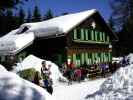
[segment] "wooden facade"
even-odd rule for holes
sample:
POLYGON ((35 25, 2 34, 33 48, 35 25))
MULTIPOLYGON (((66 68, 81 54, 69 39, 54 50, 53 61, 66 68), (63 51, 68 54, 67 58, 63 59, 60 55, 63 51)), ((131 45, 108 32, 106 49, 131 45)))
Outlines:
POLYGON ((98 16, 92 16, 82 22, 78 25, 72 29, 65 35, 57 37, 56 36, 51 38, 44 38, 36 40, 32 46, 30 46, 30 53, 34 54, 42 58, 50 60, 54 62, 60 66, 65 62, 66 62, 68 58, 72 60, 74 64, 78 67, 84 65, 84 64, 91 65, 95 63, 108 63, 112 61, 112 48, 108 46, 111 46, 111 41, 112 35, 106 28, 106 26, 102 26, 101 23, 97 17, 98 16), (93 21, 94 22, 96 23, 96 27, 94 29, 91 25, 93 21))

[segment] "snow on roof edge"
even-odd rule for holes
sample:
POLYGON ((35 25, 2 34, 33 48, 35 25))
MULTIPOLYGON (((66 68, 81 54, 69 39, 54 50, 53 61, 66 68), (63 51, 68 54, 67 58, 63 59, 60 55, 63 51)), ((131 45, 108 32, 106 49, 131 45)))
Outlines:
MULTIPOLYGON (((71 28, 71 29, 63 33, 67 33, 71 30, 78 25, 91 16, 98 11, 96 9, 92 9, 90 10, 94 11, 85 18, 78 23, 72 27, 71 28)), ((80 11, 79 13, 81 13, 80 11)), ((88 11, 88 10, 87 9, 87 11, 88 11)), ((85 11, 84 10, 84 12, 85 12, 85 11)), ((75 12, 75 14, 76 14, 76 13, 75 12)))
MULTIPOLYGON (((73 13, 69 14, 56 17, 53 18, 45 21, 39 22, 29 23, 25 23, 20 26, 20 28, 27 27, 30 29, 26 32, 31 31, 35 31, 33 32, 40 31, 40 29, 42 33, 42 28, 44 31, 45 29, 44 33, 45 35, 45 31, 47 34, 46 30, 48 30, 50 28, 54 27, 58 28, 59 34, 66 33, 72 29, 83 21, 87 18, 92 15, 96 12, 98 11, 96 9, 92 9, 90 10, 82 11, 77 13, 73 13)), ((50 32, 49 34, 51 34, 50 32)))

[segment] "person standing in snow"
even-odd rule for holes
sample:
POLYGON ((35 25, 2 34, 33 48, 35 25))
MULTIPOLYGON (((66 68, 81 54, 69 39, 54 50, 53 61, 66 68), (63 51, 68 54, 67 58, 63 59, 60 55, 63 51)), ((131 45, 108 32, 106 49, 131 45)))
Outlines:
POLYGON ((100 67, 102 71, 101 73, 102 77, 105 77, 106 66, 105 63, 101 63, 100 67))
POLYGON ((49 64, 47 69, 46 62, 47 61, 42 61, 42 65, 41 72, 43 79, 44 85, 44 87, 51 95, 53 92, 52 82, 53 84, 52 79, 50 76, 51 74, 50 67, 51 69, 51 64, 50 66, 49 64))
POLYGON ((66 69, 65 73, 67 78, 68 78, 69 82, 68 80, 68 85, 71 84, 72 84, 72 80, 74 79, 74 73, 73 68, 74 70, 74 65, 72 61, 70 60, 72 59, 68 59, 66 63, 66 69))
POLYGON ((81 69, 80 68, 76 68, 74 72, 76 80, 76 81, 80 82, 81 80, 81 69))

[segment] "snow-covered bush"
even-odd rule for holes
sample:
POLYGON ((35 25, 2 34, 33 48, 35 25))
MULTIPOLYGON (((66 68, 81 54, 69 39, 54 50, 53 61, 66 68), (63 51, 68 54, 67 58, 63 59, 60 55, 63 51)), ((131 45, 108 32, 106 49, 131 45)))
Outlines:
POLYGON ((23 70, 19 72, 18 71, 19 76, 27 80, 32 81, 34 80, 34 78, 36 71, 34 68, 28 68, 30 69, 23 70))

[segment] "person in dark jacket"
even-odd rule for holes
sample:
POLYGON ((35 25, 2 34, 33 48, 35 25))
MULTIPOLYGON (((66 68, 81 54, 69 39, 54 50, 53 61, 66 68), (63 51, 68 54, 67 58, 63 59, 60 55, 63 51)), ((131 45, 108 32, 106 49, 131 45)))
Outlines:
POLYGON ((43 61, 42 64, 41 72, 43 79, 44 84, 44 88, 51 94, 53 93, 53 87, 52 86, 53 82, 51 76, 50 78, 51 72, 50 70, 51 66, 52 65, 48 65, 48 69, 46 66, 46 61, 43 61))

